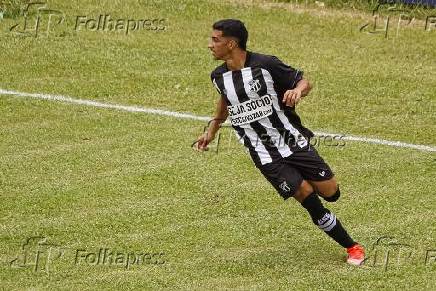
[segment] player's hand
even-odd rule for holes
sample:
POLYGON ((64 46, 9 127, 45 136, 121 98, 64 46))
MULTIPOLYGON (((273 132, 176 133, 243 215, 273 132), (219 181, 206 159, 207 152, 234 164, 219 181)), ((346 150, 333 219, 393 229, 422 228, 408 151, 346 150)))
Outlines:
POLYGON ((287 106, 293 107, 294 106, 301 100, 302 94, 301 90, 294 88, 296 89, 288 90, 284 93, 284 94, 282 102, 287 106))
POLYGON ((194 145, 196 144, 195 150, 202 152, 203 151, 207 151, 208 149, 208 144, 215 138, 209 135, 208 132, 205 132, 199 137, 194 145))

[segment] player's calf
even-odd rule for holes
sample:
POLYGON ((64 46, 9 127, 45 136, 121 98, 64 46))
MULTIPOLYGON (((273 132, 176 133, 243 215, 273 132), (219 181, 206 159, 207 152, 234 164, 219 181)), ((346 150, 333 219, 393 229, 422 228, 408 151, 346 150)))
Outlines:
POLYGON ((301 204, 308 212, 311 217, 314 224, 318 226, 322 230, 339 244, 345 248, 349 248, 356 244, 348 234, 341 224, 339 220, 333 213, 323 206, 321 201, 318 196, 314 191, 304 199, 301 204))
MULTIPOLYGON (((299 188, 295 193, 294 198, 301 203, 301 204, 308 212, 314 224, 316 225, 335 241, 347 250, 348 255, 347 262, 354 265, 360 265, 364 260, 365 256, 364 249, 351 238, 338 219, 331 211, 324 207, 318 196, 314 191, 314 188, 306 181, 304 179, 299 188)), ((340 192, 336 191, 337 193, 328 198, 337 200, 340 196, 340 192)))

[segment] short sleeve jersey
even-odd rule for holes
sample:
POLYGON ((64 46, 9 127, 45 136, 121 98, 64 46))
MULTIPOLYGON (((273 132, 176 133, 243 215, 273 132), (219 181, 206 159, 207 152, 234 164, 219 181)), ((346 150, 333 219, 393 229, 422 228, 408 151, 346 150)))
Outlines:
POLYGON ((236 133, 240 142, 247 147, 254 162, 258 167, 288 156, 297 151, 306 150, 309 145, 308 138, 312 137, 313 133, 302 125, 300 118, 296 113, 294 107, 289 107, 282 103, 283 96, 286 91, 294 88, 303 77, 303 72, 286 65, 276 57, 252 52, 248 52, 244 66, 241 70, 229 71, 225 63, 216 68, 211 74, 211 79, 215 87, 227 104, 230 122, 236 133))

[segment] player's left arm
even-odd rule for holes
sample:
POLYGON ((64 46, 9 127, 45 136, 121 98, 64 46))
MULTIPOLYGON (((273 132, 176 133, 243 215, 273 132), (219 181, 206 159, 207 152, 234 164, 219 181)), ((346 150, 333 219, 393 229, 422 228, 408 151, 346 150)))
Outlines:
POLYGON ((302 79, 298 81, 295 87, 295 88, 288 90, 284 93, 282 102, 286 104, 286 106, 294 107, 301 99, 303 97, 309 94, 309 93, 312 88, 311 83, 310 85, 309 81, 304 78, 302 78, 302 79))
POLYGON ((274 56, 271 56, 266 63, 267 68, 271 73, 275 84, 284 91, 283 98, 283 102, 286 106, 293 107, 300 101, 302 97, 306 96, 308 94, 312 87, 308 80, 303 77, 303 71, 294 68, 282 62, 281 60, 274 56))

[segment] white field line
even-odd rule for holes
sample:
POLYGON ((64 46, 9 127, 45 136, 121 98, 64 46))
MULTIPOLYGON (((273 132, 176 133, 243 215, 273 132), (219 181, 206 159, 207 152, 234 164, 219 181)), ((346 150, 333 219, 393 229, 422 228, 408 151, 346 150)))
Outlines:
MULTIPOLYGON (((0 95, 9 95, 21 97, 25 97, 70 103, 95 107, 113 109, 130 112, 136 112, 166 116, 178 118, 204 121, 208 121, 212 118, 205 116, 199 116, 191 114, 148 108, 115 104, 104 103, 96 101, 73 98, 68 96, 21 92, 6 90, 0 88, 0 95)), ((315 132, 316 135, 333 136, 341 136, 343 140, 363 142, 368 143, 398 147, 415 149, 421 151, 436 152, 436 146, 431 146, 406 143, 398 141, 392 141, 374 138, 361 137, 357 136, 320 132, 315 132)))
POLYGON ((66 96, 58 95, 54 95, 34 93, 29 93, 12 91, 0 89, 0 95, 11 95, 21 97, 30 97, 34 98, 54 101, 58 101, 66 103, 70 103, 89 106, 96 107, 114 109, 124 111, 133 112, 137 112, 153 114, 168 116, 179 118, 191 119, 198 120, 207 121, 211 119, 208 117, 202 117, 190 114, 181 113, 175 112, 156 109, 146 108, 134 106, 130 106, 104 103, 90 100, 78 99, 66 96))

